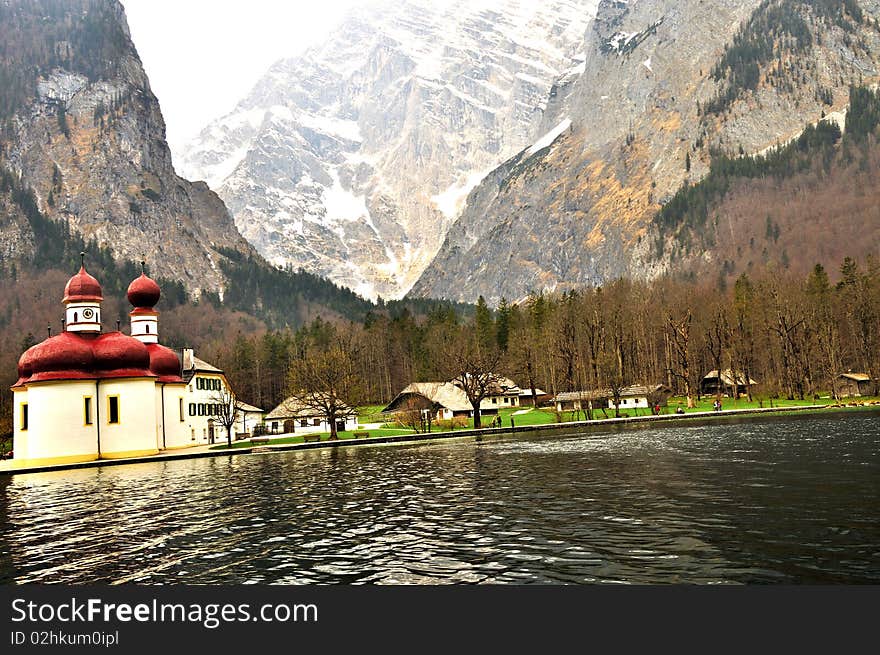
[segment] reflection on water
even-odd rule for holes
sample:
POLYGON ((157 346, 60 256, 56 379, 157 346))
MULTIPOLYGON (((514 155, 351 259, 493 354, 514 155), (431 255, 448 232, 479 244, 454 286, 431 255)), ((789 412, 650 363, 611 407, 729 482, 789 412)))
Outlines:
POLYGON ((502 583, 677 582, 700 583, 784 582, 839 583, 880 581, 880 420, 871 414, 845 417, 627 430, 612 434, 490 439, 410 446, 379 446, 154 463, 0 478, 0 582, 89 583, 502 583))

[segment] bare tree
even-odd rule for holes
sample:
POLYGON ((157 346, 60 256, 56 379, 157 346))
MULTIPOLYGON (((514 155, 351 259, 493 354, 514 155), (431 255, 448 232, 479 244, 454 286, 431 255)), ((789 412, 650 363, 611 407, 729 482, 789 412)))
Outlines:
MULTIPOLYGON (((402 403, 399 410, 394 413, 395 420, 400 426, 413 429, 417 433, 422 431, 425 427, 425 420, 423 416, 423 404, 415 397, 407 397, 402 403)), ((427 413, 430 417, 430 408, 427 413)))
POLYGON ((457 338, 448 341, 446 357, 451 374, 449 379, 464 391, 473 409, 475 428, 481 428, 481 418, 480 405, 482 401, 498 383, 500 379, 496 371, 501 359, 501 352, 496 348, 482 347, 471 333, 461 330, 457 338))
POLYGON ((226 429, 228 446, 232 447, 232 430, 242 411, 242 404, 236 398, 234 393, 228 385, 222 384, 220 390, 214 390, 209 398, 214 407, 214 419, 226 429))
POLYGON ((672 375, 683 382, 688 408, 696 407, 693 395, 693 388, 689 346, 690 342, 690 331, 692 319, 692 314, 689 308, 685 317, 677 322, 671 316, 667 317, 669 332, 671 339, 670 343, 673 350, 673 366, 672 375))
POLYGON ((288 377, 288 397, 305 409, 310 410, 323 417, 330 427, 330 440, 338 439, 337 422, 355 415, 355 405, 363 399, 364 383, 355 366, 355 354, 353 344, 338 336, 325 350, 315 346, 309 347, 302 356, 291 361, 288 377))
MULTIPOLYGON (((711 309, 711 318, 705 322, 705 337, 706 350, 714 368, 718 373, 718 385, 716 391, 716 398, 720 400, 722 385, 722 364, 724 352, 726 346, 728 329, 727 320, 722 306, 719 304, 711 309)), ((734 379, 731 397, 735 399, 739 396, 738 392, 739 376, 735 371, 733 375, 734 379)))

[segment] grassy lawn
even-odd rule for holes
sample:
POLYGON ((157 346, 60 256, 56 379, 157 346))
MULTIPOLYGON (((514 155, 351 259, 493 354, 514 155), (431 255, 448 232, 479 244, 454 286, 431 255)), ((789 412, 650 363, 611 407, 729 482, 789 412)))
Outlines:
MULTIPOLYGON (((582 421, 587 419, 585 412, 566 411, 561 413, 559 422, 553 408, 511 407, 499 409, 503 428, 510 428, 512 418, 516 427, 582 421)), ((836 404, 831 398, 797 400, 756 398, 750 402, 745 398, 738 399, 722 398, 722 410, 794 407, 798 406, 836 404)), ((674 414, 680 403, 686 413, 711 412, 714 397, 708 396, 701 399, 694 408, 688 408, 685 397, 674 397, 669 400, 668 406, 661 409, 661 414, 674 414)), ((231 448, 236 449, 264 445, 296 444, 304 442, 303 435, 269 440, 268 444, 254 444, 249 440, 234 442, 231 448)), ((373 415, 384 407, 375 405, 358 408, 360 423, 382 422, 382 418, 373 415)), ((410 429, 395 427, 365 430, 372 437, 405 435, 415 433, 410 429)), ((650 416, 653 412, 648 408, 621 408, 620 417, 650 416)), ((880 398, 859 397, 840 400, 840 405, 880 402, 880 398)), ((593 419, 615 418, 614 408, 606 409, 604 414, 600 409, 593 411, 593 419)), ((340 440, 364 437, 352 431, 339 432, 340 440)), ((482 415, 482 428, 490 428, 494 415, 482 415)), ((473 419, 469 419, 467 426, 457 427, 456 430, 473 429, 473 419)), ((329 441, 329 433, 321 433, 320 441, 329 441)), ((216 450, 228 449, 224 443, 210 448, 216 450)), ((434 425, 431 432, 443 432, 448 431, 434 425)))
MULTIPOLYGON (((261 443, 253 444, 250 439, 235 442, 231 445, 233 449, 242 448, 249 448, 255 446, 304 443, 304 435, 298 435, 289 437, 271 439, 268 443, 261 443)), ((401 429, 373 429, 366 431, 370 437, 389 436, 394 436, 413 433, 413 430, 401 429)), ((363 435, 357 435, 352 431, 338 432, 340 440, 359 438, 363 438, 363 435)), ((211 450, 222 450, 228 448, 226 444, 221 444, 211 448, 211 450)), ((320 441, 325 441, 329 440, 329 433, 320 433, 320 441)))
POLYGON ((379 414, 385 406, 383 405, 367 405, 365 406, 360 406, 356 408, 358 421, 360 424, 373 423, 383 423, 387 421, 387 417, 379 414))
MULTIPOLYGON (((721 398, 722 410, 737 409, 746 409, 786 407, 832 404, 833 400, 829 398, 794 400, 771 398, 760 398, 756 397, 751 401, 744 397, 739 399, 727 398, 721 398)), ((673 413, 680 402, 686 412, 704 412, 713 410, 714 396, 703 396, 694 409, 688 409, 686 399, 682 397, 670 398, 668 407, 663 409, 673 413)), ((859 401, 866 400, 860 397, 859 401)))

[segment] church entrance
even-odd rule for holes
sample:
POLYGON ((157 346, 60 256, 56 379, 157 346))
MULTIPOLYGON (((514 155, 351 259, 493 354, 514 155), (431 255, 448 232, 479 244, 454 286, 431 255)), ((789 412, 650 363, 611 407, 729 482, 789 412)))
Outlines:
POLYGON ((213 420, 209 420, 208 425, 208 436, 209 444, 214 444, 215 440, 215 428, 213 420))

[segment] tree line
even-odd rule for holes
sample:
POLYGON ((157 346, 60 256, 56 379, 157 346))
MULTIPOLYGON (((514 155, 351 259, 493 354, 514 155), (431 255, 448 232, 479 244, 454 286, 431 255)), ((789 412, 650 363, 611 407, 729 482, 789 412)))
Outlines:
POLYGON ((771 269, 759 276, 741 275, 731 288, 721 291, 713 284, 664 278, 650 283, 620 279, 601 286, 562 293, 530 295, 525 301, 490 309, 481 298, 471 316, 460 315, 453 307, 437 308, 420 318, 406 311, 396 316, 373 314, 362 322, 316 321, 299 329, 270 332, 257 336, 241 334, 227 342, 210 344, 210 357, 224 369, 241 398, 268 410, 302 386, 312 370, 344 370, 345 384, 337 389, 347 404, 386 404, 410 382, 458 380, 470 397, 469 384, 478 395, 488 373, 510 377, 521 387, 554 393, 605 388, 616 395, 626 386, 664 384, 694 403, 700 395, 700 380, 708 371, 730 369, 757 383, 746 387, 749 397, 807 399, 827 394, 838 396, 838 375, 848 371, 863 372, 876 380, 880 375, 880 261, 872 257, 861 263, 848 257, 840 266, 836 283, 820 264, 804 280, 771 269))

